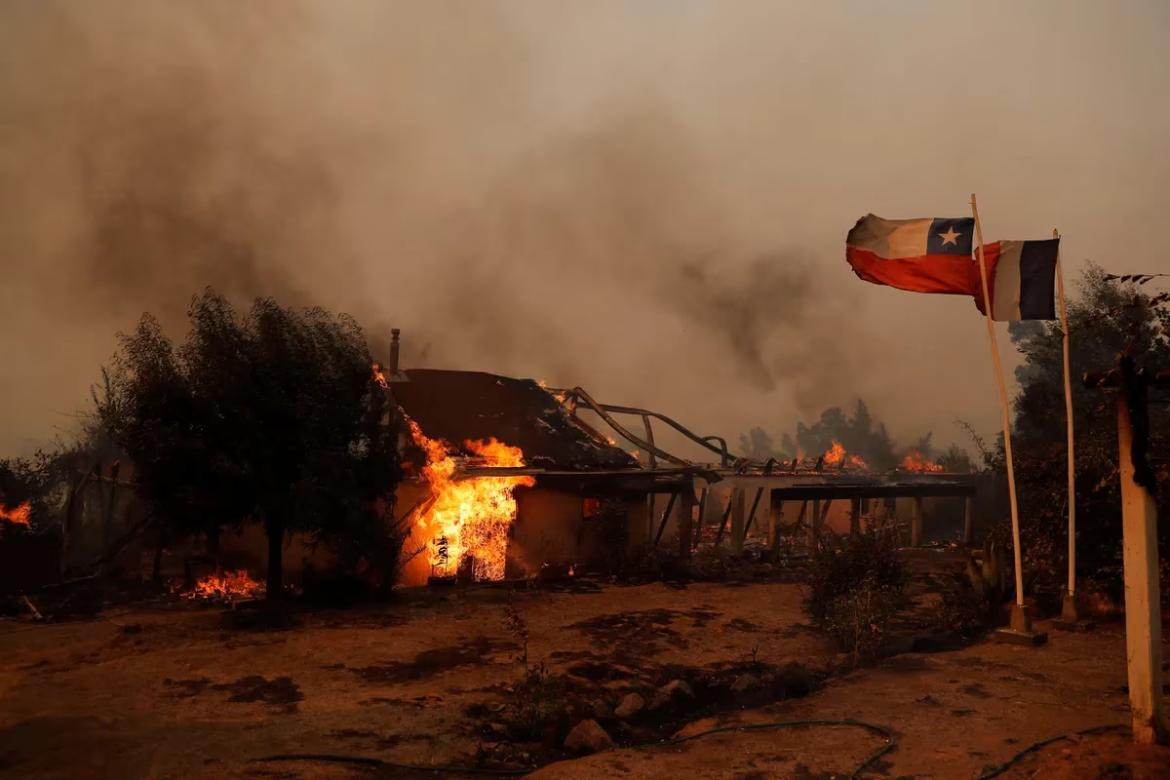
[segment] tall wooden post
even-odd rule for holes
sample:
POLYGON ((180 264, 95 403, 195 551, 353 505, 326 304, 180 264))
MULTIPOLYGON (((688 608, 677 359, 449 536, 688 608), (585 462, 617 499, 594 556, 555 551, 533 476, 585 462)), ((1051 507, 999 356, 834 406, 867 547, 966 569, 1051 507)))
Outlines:
POLYGON ((731 530, 732 551, 738 553, 742 551, 744 534, 746 511, 746 490, 738 487, 733 489, 731 497, 732 505, 731 530))
MULTIPOLYGON (((1076 623, 1079 618, 1075 597, 1076 575, 1076 497, 1075 472, 1074 417, 1070 373, 1070 335, 1063 281, 1062 267, 1058 253, 1055 267, 1060 319, 1062 332, 1063 369, 1066 415, 1067 445, 1067 467, 1068 543, 1068 580, 1062 607, 1062 619, 1066 622, 1076 623)), ((1053 237, 1059 239, 1059 232, 1054 228, 1053 237)))
POLYGON ((854 498, 851 500, 850 515, 850 534, 855 536, 860 533, 861 503, 861 498, 854 498))
POLYGON ((1158 560, 1156 504, 1149 488, 1153 477, 1144 461, 1147 416, 1144 380, 1134 374, 1132 363, 1123 358, 1120 374, 1121 390, 1118 396, 1118 434, 1123 523, 1123 558, 1125 589, 1125 608, 1129 695, 1134 741, 1141 743, 1166 743, 1167 734, 1162 712, 1161 617, 1158 560))

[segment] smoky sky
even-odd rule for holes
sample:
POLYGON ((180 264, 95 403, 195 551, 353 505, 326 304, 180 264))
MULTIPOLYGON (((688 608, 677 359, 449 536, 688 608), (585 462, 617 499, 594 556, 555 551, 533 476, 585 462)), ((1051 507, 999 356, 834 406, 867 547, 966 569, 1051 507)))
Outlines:
MULTIPOLYGON (((903 3, 641 2, 217 2, 7 0, 0 13, 0 455, 25 453, 68 427, 124 332, 149 310, 180 338, 190 297, 210 284, 244 307, 255 295, 352 313, 365 326, 374 353, 384 353, 390 327, 402 327, 407 366, 478 369, 584 387, 604 401, 651 407, 730 440, 756 424, 777 436, 830 405, 862 399, 904 441, 932 429, 936 443, 965 442, 957 418, 992 436, 999 419, 985 329, 969 299, 905 293, 857 281, 844 262, 843 237, 858 216, 963 216, 976 191, 987 238, 1042 238, 1060 228, 1067 276, 1074 278, 1087 258, 1119 272, 1167 271, 1161 196, 1170 173, 1170 109, 1164 101, 1170 9, 1162 2, 903 3)), ((1016 359, 1002 329, 1000 343, 1010 368, 1016 359)))

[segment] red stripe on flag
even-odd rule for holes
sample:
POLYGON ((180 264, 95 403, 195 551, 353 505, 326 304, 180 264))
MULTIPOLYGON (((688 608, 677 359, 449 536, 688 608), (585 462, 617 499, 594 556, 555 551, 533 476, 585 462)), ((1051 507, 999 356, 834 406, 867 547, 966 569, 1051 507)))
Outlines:
POLYGON ((863 280, 904 290, 925 293, 974 295, 978 289, 979 281, 977 269, 972 269, 973 262, 967 257, 950 255, 927 255, 918 257, 891 259, 882 258, 868 250, 847 246, 847 259, 856 274, 863 280))

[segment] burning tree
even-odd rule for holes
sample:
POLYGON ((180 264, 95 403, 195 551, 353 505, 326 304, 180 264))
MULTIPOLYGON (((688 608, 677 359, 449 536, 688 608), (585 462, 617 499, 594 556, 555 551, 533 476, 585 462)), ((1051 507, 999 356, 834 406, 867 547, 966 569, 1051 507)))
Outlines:
POLYGON ((176 348, 153 318, 146 314, 133 334, 121 337, 121 347, 100 393, 94 393, 100 420, 136 466, 139 481, 161 520, 177 533, 204 531, 215 537, 222 525, 262 522, 268 538, 267 599, 282 596, 282 541, 287 530, 304 530, 340 548, 343 562, 353 562, 354 550, 341 542, 358 538, 370 545, 371 565, 393 566, 390 557, 377 554, 375 538, 393 548, 392 506, 397 474, 394 421, 370 369, 372 363, 362 332, 354 320, 318 309, 295 310, 258 298, 246 316, 240 317, 224 298, 209 289, 193 300, 189 313, 192 328, 186 341, 176 348))

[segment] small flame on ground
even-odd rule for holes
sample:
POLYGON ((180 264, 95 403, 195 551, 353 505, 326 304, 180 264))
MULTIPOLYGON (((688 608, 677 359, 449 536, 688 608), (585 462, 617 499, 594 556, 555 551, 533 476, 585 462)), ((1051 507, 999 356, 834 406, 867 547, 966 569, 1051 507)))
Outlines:
POLYGON ((944 467, 940 464, 927 460, 918 450, 910 450, 903 459, 900 464, 900 468, 908 471, 917 472, 921 472, 936 473, 944 471, 944 467))
POLYGON ((194 588, 185 595, 188 599, 197 599, 223 601, 257 598, 265 594, 265 585, 251 578, 246 570, 238 570, 234 572, 224 572, 220 574, 211 574, 204 577, 197 582, 194 588))
POLYGON ((867 469, 868 465, 861 457, 847 453, 843 445, 837 441, 833 441, 830 450, 824 453, 823 457, 825 466, 842 466, 860 469, 867 469))
POLYGON ((9 510, 3 503, 0 503, 0 520, 15 525, 30 527, 31 511, 31 504, 28 502, 24 502, 9 510))
MULTIPOLYGON (((513 492, 516 487, 535 485, 535 479, 530 476, 506 477, 483 477, 455 480, 456 461, 445 442, 428 438, 414 421, 409 421, 412 439, 426 454, 423 476, 429 485, 433 501, 416 523, 419 528, 430 535, 432 573, 446 577, 456 572, 465 556, 473 558, 472 571, 475 580, 499 580, 504 578, 509 530, 516 517, 517 507, 513 492)), ((483 459, 488 466, 505 467, 521 467, 525 465, 522 450, 492 438, 486 441, 464 441, 464 448, 483 459)))

